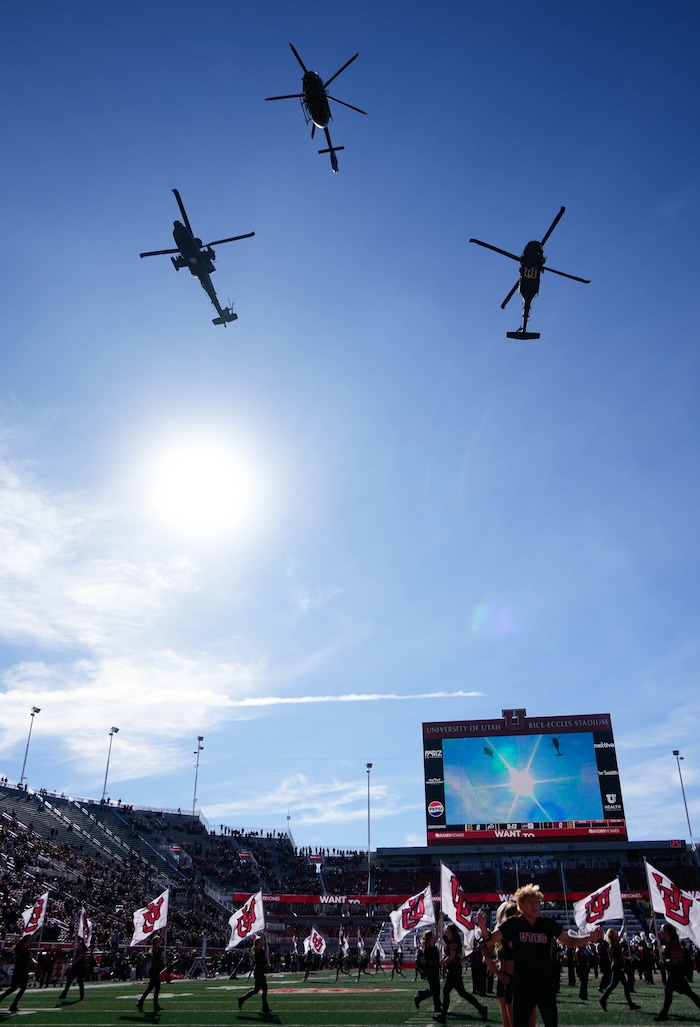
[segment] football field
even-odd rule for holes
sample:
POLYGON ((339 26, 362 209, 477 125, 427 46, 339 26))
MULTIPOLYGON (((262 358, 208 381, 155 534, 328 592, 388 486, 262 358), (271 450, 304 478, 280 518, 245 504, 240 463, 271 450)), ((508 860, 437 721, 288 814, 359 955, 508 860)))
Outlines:
MULTIPOLYGON (((180 980, 162 986, 160 997, 162 1012, 140 1014, 135 1006, 146 982, 86 984, 84 1001, 79 1001, 75 984, 65 1002, 59 1002, 59 988, 27 990, 20 1004, 20 1013, 11 1015, 7 1008, 11 999, 6 999, 0 1010, 0 1020, 26 1023, 28 1027, 111 1027, 117 1025, 152 1023, 186 1027, 252 1026, 272 1022, 290 1027, 387 1027, 395 1025, 432 1026, 432 1005, 428 999, 417 1012, 413 999, 422 982, 412 982, 412 970, 408 977, 371 976, 335 978, 335 972, 317 972, 304 983, 302 974, 269 974, 268 1001, 273 1015, 262 1017, 260 996, 253 996, 239 1012, 237 999, 253 985, 247 978, 180 980)), ((588 1003, 578 1001, 578 987, 569 987, 563 978, 559 999, 559 1021, 564 1027, 625 1024, 636 1027, 651 1027, 663 1001, 663 989, 658 977, 653 985, 637 982, 633 999, 643 1007, 638 1011, 628 1011, 621 988, 615 990, 604 1014, 598 1002, 597 982, 591 977, 588 1003)), ((700 1024, 699 1010, 684 996, 675 996, 668 1021, 677 1024, 700 1024)), ((483 1023, 476 1010, 454 995, 447 1022, 459 1027, 483 1023)), ((497 999, 488 995, 489 1022, 500 1027, 501 1021, 497 999)), ((148 997, 145 1009, 153 1009, 152 997, 148 997)), ((700 990, 698 978, 691 987, 700 990)))

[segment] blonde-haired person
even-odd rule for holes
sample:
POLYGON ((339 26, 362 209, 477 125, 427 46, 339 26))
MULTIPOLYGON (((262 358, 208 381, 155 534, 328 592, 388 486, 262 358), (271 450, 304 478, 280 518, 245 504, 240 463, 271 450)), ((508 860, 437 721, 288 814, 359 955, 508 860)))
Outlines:
POLYGON ((557 1027, 558 1019, 555 984, 551 964, 552 945, 555 940, 568 948, 577 948, 600 939, 603 933, 597 927, 590 935, 579 937, 570 935, 557 920, 540 914, 542 895, 538 885, 528 884, 516 890, 514 897, 519 914, 504 919, 490 936, 485 936, 481 951, 490 956, 497 944, 504 945, 512 963, 512 1027, 528 1027, 534 1010, 539 1009, 544 1027, 557 1027))
MULTIPOLYGON (((484 958, 488 971, 496 977, 496 994, 499 1004, 503 1027, 513 1027, 512 1006, 512 980, 514 966, 512 956, 512 945, 501 942, 497 944, 494 949, 495 960, 486 954, 484 958)), ((496 912, 495 920, 497 929, 507 919, 518 914, 517 904, 512 900, 506 900, 500 904, 496 912)), ((480 910, 475 919, 484 937, 487 931, 486 922, 486 914, 480 910)), ((529 1027, 535 1027, 536 1019, 536 1009, 533 1010, 530 1020, 529 1027)))
POLYGON ((623 948, 616 930, 610 927, 605 934, 605 939, 609 946, 611 962, 611 981, 599 1000, 603 1010, 606 1010, 608 998, 618 983, 622 983, 625 997, 630 1010, 637 1010, 642 1007, 632 1001, 629 985, 625 973, 623 948))

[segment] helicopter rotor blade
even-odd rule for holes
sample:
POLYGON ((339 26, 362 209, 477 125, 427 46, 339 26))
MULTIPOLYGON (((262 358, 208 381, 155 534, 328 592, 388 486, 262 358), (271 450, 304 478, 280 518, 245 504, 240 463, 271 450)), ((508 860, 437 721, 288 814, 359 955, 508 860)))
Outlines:
POLYGON ((311 139, 312 140, 313 140, 315 135, 316 126, 314 122, 312 120, 311 139))
POLYGON ((293 53, 305 74, 307 73, 307 69, 297 51, 290 41, 289 45, 293 53))
POLYGON ((183 222, 191 234, 194 236, 183 202, 177 189, 172 189, 174 194, 183 218, 183 222))
POLYGON ((541 246, 543 246, 550 236, 560 220, 564 213, 566 208, 563 205, 553 221, 548 230, 541 241, 541 246))
POLYGON ((501 309, 505 309, 506 306, 512 298, 517 290, 521 280, 518 280, 504 300, 501 305, 501 309))
POLYGON ((544 267, 542 270, 550 272, 566 278, 570 279, 586 284, 590 284, 591 280, 583 279, 583 278, 566 273, 562 272, 550 267, 544 267))
POLYGON ((367 112, 350 104, 328 95, 328 99, 354 110, 362 114, 367 115, 367 112))
POLYGON ((174 249, 168 249, 156 251, 150 251, 141 253, 138 255, 142 258, 156 255, 164 255, 175 254, 181 252, 176 248, 174 249))
POLYGON ((359 57, 359 51, 349 59, 335 74, 324 83, 324 89, 328 87, 332 81, 336 78, 355 60, 359 57))
POLYGON ((244 234, 235 236, 224 239, 219 240, 215 240, 211 242, 206 244, 206 247, 215 246, 252 237, 256 234, 254 232, 244 234))
POLYGON ((287 94, 280 96, 274 96, 265 98, 266 101, 270 101, 277 100, 292 98, 302 98, 304 94, 287 94))
POLYGON ((474 243, 491 250, 506 256, 519 262, 521 261, 521 257, 511 253, 493 245, 474 238, 470 238, 469 242, 474 243))

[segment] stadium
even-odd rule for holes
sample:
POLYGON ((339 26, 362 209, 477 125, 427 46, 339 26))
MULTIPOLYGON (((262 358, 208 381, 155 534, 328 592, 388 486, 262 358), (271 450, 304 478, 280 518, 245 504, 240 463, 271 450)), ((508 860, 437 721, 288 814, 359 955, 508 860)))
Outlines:
MULTIPOLYGON (((48 909, 37 944, 40 957, 35 980, 55 987, 65 979, 82 915, 90 918, 93 981, 137 982, 146 970, 146 946, 132 945, 134 914, 167 888, 170 898, 166 929, 170 975, 187 980, 247 972, 248 946, 230 947, 232 913, 254 893, 262 893, 271 968, 284 975, 300 968, 305 939, 313 928, 324 939, 324 949, 313 970, 348 974, 371 949, 375 966, 387 973, 392 962, 391 912, 429 885, 436 900, 440 895, 441 866, 448 865, 472 906, 492 910, 525 883, 537 883, 543 894, 545 911, 576 933, 573 905, 612 879, 620 882, 627 935, 649 937, 658 927, 650 905, 646 869, 647 862, 691 897, 700 894, 697 856, 683 839, 632 841, 627 836, 612 727, 609 714, 527 718, 525 710, 509 710, 491 721, 460 721, 424 724, 426 846, 411 848, 378 848, 372 852, 296 846, 290 830, 254 831, 223 825, 214 831, 202 814, 77 797, 0 782, 0 862, 4 971, 12 969, 8 954, 22 932, 22 913, 45 894, 48 909)), ((417 943, 415 930, 402 943, 407 972, 414 966, 417 943)))

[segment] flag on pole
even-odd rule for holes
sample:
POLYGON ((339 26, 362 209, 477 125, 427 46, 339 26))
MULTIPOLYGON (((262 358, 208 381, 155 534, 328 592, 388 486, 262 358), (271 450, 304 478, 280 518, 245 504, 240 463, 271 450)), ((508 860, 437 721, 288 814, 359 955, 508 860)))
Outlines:
POLYGON ((36 934, 43 928, 49 896, 48 890, 31 906, 24 910, 21 915, 24 925, 23 936, 31 936, 36 934))
POLYGON ((445 864, 441 862, 440 871, 441 897, 441 913, 445 916, 459 929, 463 939, 465 952, 469 952, 474 948, 475 940, 476 923, 471 904, 461 886, 457 877, 445 864))
POLYGON ((130 945, 135 947, 139 942, 150 939, 154 932, 163 929, 167 924, 168 917, 169 889, 166 889, 159 897, 149 903, 146 907, 136 910, 133 915, 134 933, 130 945))
POLYGON ((394 940, 398 943, 413 929, 435 925, 435 916, 431 888, 429 884, 423 891, 411 897, 397 910, 390 913, 393 930, 394 940))
POLYGON ((370 954, 370 960, 375 963, 386 959, 385 953, 381 945, 378 936, 370 954))
POLYGON ((365 949, 364 942, 362 936, 360 932, 360 928, 358 926, 357 931, 357 943, 358 955, 361 957, 365 955, 365 949))
POLYGON ((612 881, 583 899, 573 903, 574 917, 579 933, 584 934, 603 922, 613 920, 624 920, 624 913, 619 878, 612 881))
POLYGON ((304 952, 307 953, 311 950, 317 955, 322 955, 327 946, 326 941, 317 929, 313 927, 310 934, 304 940, 304 952))
POLYGON ((231 936, 227 946, 227 950, 234 948, 242 941, 265 930, 265 920, 262 890, 249 897, 242 907, 233 913, 228 922, 231 928, 231 936))
POLYGON ((93 935, 93 923, 87 916, 86 910, 82 906, 80 913, 78 925, 78 937, 84 941, 86 948, 90 948, 93 935))
POLYGON ((696 946, 700 947, 700 903, 692 893, 683 891, 664 874, 645 861, 650 898, 654 912, 660 914, 675 927, 680 938, 688 938, 696 946))

